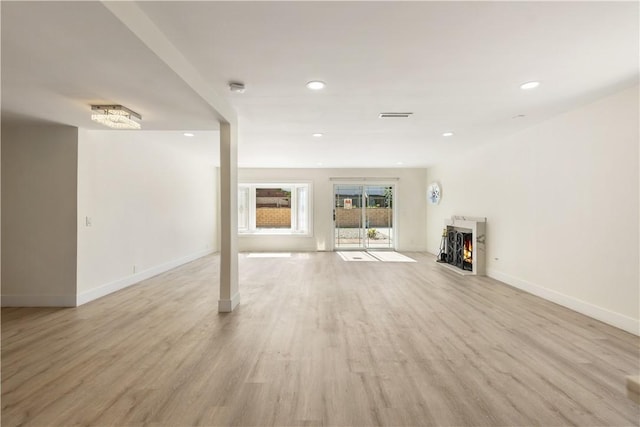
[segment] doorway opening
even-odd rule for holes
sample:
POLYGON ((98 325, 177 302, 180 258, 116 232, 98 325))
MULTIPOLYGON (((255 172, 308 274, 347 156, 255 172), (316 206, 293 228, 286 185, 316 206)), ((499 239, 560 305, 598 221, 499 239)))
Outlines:
POLYGON ((334 224, 334 250, 359 250, 382 249, 395 250, 394 203, 395 186, 391 184, 334 184, 334 204, 333 208, 334 224))

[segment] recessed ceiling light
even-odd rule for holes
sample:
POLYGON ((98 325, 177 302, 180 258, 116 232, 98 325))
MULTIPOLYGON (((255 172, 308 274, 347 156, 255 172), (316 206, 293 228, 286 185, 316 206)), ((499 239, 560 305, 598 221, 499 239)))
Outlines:
POLYGON ((540 84, 540 82, 536 81, 529 81, 531 82, 527 82, 520 85, 520 88, 524 90, 528 90, 533 89, 539 86, 540 84))
POLYGON ((399 161, 395 163, 398 165, 403 165, 403 162, 401 161, 399 161))
POLYGON ((320 81, 309 81, 306 85, 306 87, 312 90, 320 90, 324 88, 325 88, 326 84, 324 82, 320 81))
POLYGON ((453 136, 454 134, 455 133, 448 131, 450 132, 444 132, 442 135, 442 136, 447 137, 453 136))
POLYGON ((321 162, 317 162, 317 164, 316 162, 317 166, 321 166, 324 164, 321 162))
POLYGON ((322 137, 323 135, 323 133, 313 133, 312 136, 318 138, 322 137))
POLYGON ((187 137, 191 137, 196 136, 192 133, 186 132, 182 134, 187 137))

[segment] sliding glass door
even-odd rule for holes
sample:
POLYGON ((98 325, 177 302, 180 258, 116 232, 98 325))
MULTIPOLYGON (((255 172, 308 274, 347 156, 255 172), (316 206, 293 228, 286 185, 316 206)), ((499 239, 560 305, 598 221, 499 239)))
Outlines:
POLYGON ((394 186, 386 184, 377 185, 369 184, 334 184, 334 249, 339 250, 352 249, 356 250, 379 249, 394 249, 393 205, 394 186))

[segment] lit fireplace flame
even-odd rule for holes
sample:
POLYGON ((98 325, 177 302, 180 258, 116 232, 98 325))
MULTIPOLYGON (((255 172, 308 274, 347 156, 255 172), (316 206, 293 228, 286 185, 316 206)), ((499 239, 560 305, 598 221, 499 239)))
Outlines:
POLYGON ((463 258, 465 262, 472 263, 472 244, 471 240, 466 240, 464 244, 463 258))

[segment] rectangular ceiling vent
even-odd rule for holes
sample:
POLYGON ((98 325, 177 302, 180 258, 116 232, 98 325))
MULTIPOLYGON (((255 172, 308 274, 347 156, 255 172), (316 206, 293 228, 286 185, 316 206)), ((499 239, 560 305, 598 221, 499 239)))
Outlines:
POLYGON ((385 112, 379 114, 379 118, 406 118, 410 117, 413 113, 411 112, 385 112))

